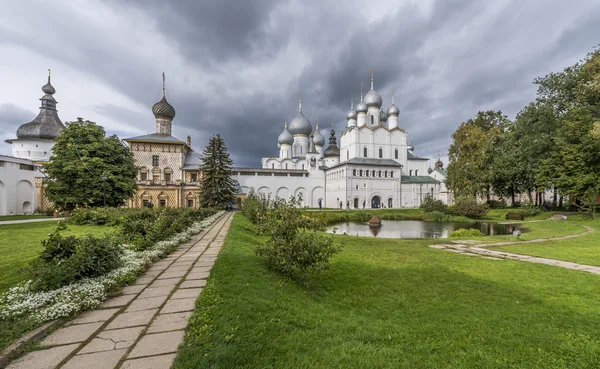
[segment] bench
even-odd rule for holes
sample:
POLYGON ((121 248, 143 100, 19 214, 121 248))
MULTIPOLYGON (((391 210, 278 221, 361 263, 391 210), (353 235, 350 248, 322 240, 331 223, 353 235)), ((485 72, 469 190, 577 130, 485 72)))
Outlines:
POLYGON ((506 220, 519 220, 523 221, 524 219, 524 213, 519 213, 513 212, 511 213, 507 213, 506 216, 506 220))

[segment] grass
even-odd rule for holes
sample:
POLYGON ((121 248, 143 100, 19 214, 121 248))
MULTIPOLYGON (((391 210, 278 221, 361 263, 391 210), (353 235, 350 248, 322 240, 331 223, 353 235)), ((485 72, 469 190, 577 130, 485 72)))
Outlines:
POLYGON ((3 221, 26 220, 33 219, 42 219, 51 218, 50 216, 44 215, 3 215, 5 216, 0 216, 0 222, 3 221))
MULTIPOLYGON (((39 254, 43 248, 41 243, 56 227, 57 223, 53 222, 40 222, 38 223, 26 223, 20 224, 0 225, 0 262, 0 293, 4 292, 9 288, 21 281, 29 278, 27 270, 20 270, 28 267, 30 262, 34 260, 39 254)), ((69 225, 67 230, 62 232, 65 235, 72 235, 79 236, 87 234, 91 234, 98 235, 106 232, 111 228, 96 226, 83 226, 69 225)))
POLYGON ((207 285, 197 302, 186 336, 175 362, 175 368, 509 368, 597 368, 600 360, 600 342, 597 333, 600 328, 598 276, 544 265, 510 261, 496 261, 455 254, 425 247, 436 240, 387 240, 341 236, 334 237, 345 244, 343 252, 332 259, 330 270, 313 278, 309 290, 268 270, 253 252, 254 246, 266 239, 255 235, 249 222, 239 213, 234 219, 224 246, 213 269, 207 285))
POLYGON ((585 224, 596 229, 596 232, 577 238, 571 239, 549 241, 538 243, 520 244, 497 246, 488 247, 489 249, 494 250, 527 255, 536 256, 585 264, 590 265, 600 266, 600 220, 593 221, 589 220, 584 222, 569 222, 572 223, 585 224))

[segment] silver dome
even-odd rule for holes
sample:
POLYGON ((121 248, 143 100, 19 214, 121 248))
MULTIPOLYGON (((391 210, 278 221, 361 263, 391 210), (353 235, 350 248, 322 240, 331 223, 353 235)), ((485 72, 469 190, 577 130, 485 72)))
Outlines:
POLYGON ((368 108, 366 104, 362 101, 358 103, 356 109, 357 113, 366 113, 368 110, 368 108))
POLYGON ((407 150, 410 151, 414 151, 414 147, 415 148, 412 144, 410 144, 407 146, 407 150))
POLYGON ((294 140, 292 135, 289 131, 287 127, 287 123, 286 121, 283 132, 278 136, 278 144, 281 145, 285 144, 290 145, 292 145, 294 140))
POLYGON ((399 114, 399 108, 394 104, 388 108, 387 113, 388 116, 394 115, 398 116, 399 114))
POLYGON ((325 140, 324 136, 322 136, 318 128, 318 123, 317 121, 314 136, 314 141, 315 145, 320 146, 324 146, 325 144, 325 140))
POLYGON ((347 114, 347 120, 356 119, 357 117, 357 112, 354 110, 350 110, 347 114))
POLYGON ((309 120, 304 117, 301 111, 299 111, 298 115, 291 121, 288 127, 289 132, 293 135, 300 135, 309 136, 312 131, 312 126, 309 120))
POLYGON ((388 115, 387 117, 387 113, 383 110, 381 110, 380 113, 380 121, 383 122, 387 121, 388 115))
POLYGON ((364 99, 364 103, 369 107, 374 107, 381 108, 382 104, 382 97, 373 89, 372 89, 365 95, 364 99))

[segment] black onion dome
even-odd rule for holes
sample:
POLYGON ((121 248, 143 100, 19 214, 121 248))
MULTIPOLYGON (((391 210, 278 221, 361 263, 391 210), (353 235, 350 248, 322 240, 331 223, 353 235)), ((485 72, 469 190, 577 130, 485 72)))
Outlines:
POLYGON ((48 83, 42 87, 42 91, 46 94, 40 99, 42 101, 39 114, 30 122, 22 125, 17 129, 17 139, 33 139, 54 140, 61 132, 65 127, 58 116, 56 106, 57 102, 52 95, 56 92, 54 87, 50 84, 50 74, 48 77, 48 83))
POLYGON ((329 146, 327 148, 324 152, 324 157, 339 157, 340 153, 340 149, 337 146, 335 134, 333 127, 330 132, 329 146))
POLYGON ((152 110, 152 111, 155 116, 156 117, 160 117, 172 119, 176 116, 176 112, 172 105, 170 105, 167 101, 165 96, 163 96, 163 98, 158 102, 153 105, 152 110))

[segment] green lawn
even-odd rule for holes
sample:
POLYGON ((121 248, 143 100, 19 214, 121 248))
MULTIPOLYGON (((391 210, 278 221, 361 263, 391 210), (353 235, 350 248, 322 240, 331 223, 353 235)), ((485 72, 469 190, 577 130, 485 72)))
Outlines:
POLYGON ((596 232, 580 237, 572 239, 549 241, 538 243, 520 244, 488 247, 488 249, 508 252, 542 257, 568 261, 584 264, 600 266, 600 219, 595 222, 588 221, 583 223, 596 229, 596 232))
MULTIPOLYGON (((20 271, 21 268, 27 268, 30 262, 36 258, 42 249, 41 241, 47 238, 49 234, 57 227, 57 222, 41 222, 37 223, 29 223, 5 225, 0 225, 0 294, 20 281, 28 278, 27 271, 20 271)), ((62 233, 66 235, 102 234, 111 229, 109 227, 93 226, 83 226, 69 225, 67 230, 62 233)))
POLYGON ((51 218, 50 216, 44 215, 6 215, 4 216, 0 216, 0 221, 8 221, 21 220, 38 219, 51 218))
POLYGON ((239 213, 234 219, 225 243, 191 319, 184 344, 178 354, 174 368, 544 368, 597 368, 600 361, 599 276, 544 265, 510 261, 496 261, 455 254, 425 247, 436 240, 387 240, 341 236, 334 236, 346 243, 344 251, 333 258, 330 270, 312 279, 311 288, 306 289, 268 270, 253 252, 254 246, 265 239, 251 233, 251 224, 239 213))

